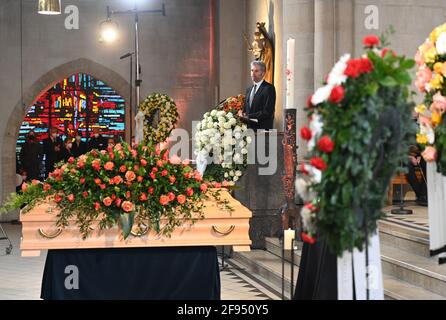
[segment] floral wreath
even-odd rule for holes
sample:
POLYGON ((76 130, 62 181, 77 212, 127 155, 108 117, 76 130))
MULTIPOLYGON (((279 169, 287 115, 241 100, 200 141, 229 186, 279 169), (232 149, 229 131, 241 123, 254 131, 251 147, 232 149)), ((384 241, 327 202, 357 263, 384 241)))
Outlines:
POLYGON ((246 125, 242 123, 237 114, 241 109, 244 103, 244 95, 240 95, 230 97, 211 111, 204 114, 202 121, 197 124, 197 132, 195 136, 195 140, 196 144, 195 153, 197 157, 208 159, 212 157, 214 161, 206 166, 204 178, 209 180, 227 183, 232 186, 241 178, 248 163, 248 146, 252 142, 252 138, 246 134, 248 129, 246 125), (218 156, 216 150, 220 153, 218 156))
MULTIPOLYGON (((358 59, 351 59, 349 54, 344 55, 336 64, 328 76, 325 84, 309 97, 306 110, 310 120, 309 125, 300 129, 300 137, 308 143, 308 161, 298 166, 299 173, 296 182, 296 190, 304 202, 301 214, 303 229, 301 236, 303 241, 314 243, 317 238, 322 238, 333 253, 340 255, 346 250, 362 249, 370 234, 376 232, 377 222, 382 216, 381 210, 385 199, 385 191, 400 162, 407 159, 406 152, 411 136, 416 130, 409 111, 413 105, 407 102, 409 95, 408 85, 412 82, 407 70, 414 66, 415 62, 396 55, 393 51, 381 47, 379 38, 375 36, 367 36, 363 42, 367 50, 366 55, 358 59)), ((385 37, 380 40, 385 43, 385 37)))
POLYGON ((431 33, 429 37, 419 48, 416 54, 415 60, 418 66, 417 77, 415 84, 424 95, 424 102, 416 107, 415 111, 419 116, 419 131, 417 135, 417 143, 426 147, 422 153, 423 158, 428 162, 437 161, 437 171, 446 176, 446 160, 444 153, 446 150, 446 122, 443 115, 446 110, 446 85, 445 81, 446 73, 446 23, 435 28, 431 33))
POLYGON ((175 127, 179 118, 179 114, 174 100, 164 94, 154 93, 150 95, 140 104, 139 109, 144 115, 144 126, 143 128, 144 142, 147 143, 157 144, 165 141, 169 136, 171 132, 175 127), (159 121, 155 128, 152 124, 152 120, 158 113, 159 121))

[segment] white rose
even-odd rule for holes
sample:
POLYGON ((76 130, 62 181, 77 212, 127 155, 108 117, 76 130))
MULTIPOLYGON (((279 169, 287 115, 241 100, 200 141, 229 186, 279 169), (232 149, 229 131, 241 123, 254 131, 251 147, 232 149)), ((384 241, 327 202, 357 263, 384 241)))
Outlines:
POLYGON ((224 126, 220 126, 220 130, 219 130, 221 134, 222 132, 222 135, 225 131, 225 130, 224 126))
POLYGON ((224 173, 224 177, 227 178, 229 177, 228 173, 224 173))
POLYGON ((235 125, 237 122, 235 118, 231 118, 229 121, 229 122, 231 125, 235 125))
POLYGON ((347 62, 350 58, 350 54, 345 54, 345 55, 340 58, 340 59, 335 65, 328 76, 327 83, 331 85, 336 86, 340 85, 346 81, 347 77, 344 73, 347 67, 347 62))
POLYGON ((311 101, 314 106, 315 104, 315 106, 323 102, 327 101, 327 100, 329 97, 333 88, 333 86, 331 85, 325 85, 317 90, 312 97, 311 101))
POLYGON ((436 42, 436 47, 438 54, 443 55, 441 54, 446 54, 446 32, 442 32, 444 33, 441 33, 436 42))
POLYGON ((213 127, 216 128, 220 127, 219 126, 219 124, 217 123, 213 123, 213 127))
POLYGON ((216 110, 212 110, 210 114, 212 116, 216 116, 217 112, 216 110))
POLYGON ((233 114, 230 112, 226 114, 226 117, 229 118, 233 118, 233 114))
POLYGON ((232 138, 234 139, 231 139, 231 143, 232 145, 236 145, 237 142, 236 139, 232 138))
POLYGON ((213 128, 213 123, 209 122, 207 125, 208 130, 209 129, 213 128))
POLYGON ((229 173, 229 174, 232 178, 235 174, 235 173, 232 169, 229 173))
POLYGON ((240 139, 241 137, 241 133, 239 132, 235 132, 234 136, 236 139, 240 139))
POLYGON ((223 127, 226 129, 230 129, 231 128, 231 124, 227 122, 226 122, 223 127))
POLYGON ((235 182, 239 180, 239 177, 235 176, 234 175, 233 180, 235 182))
POLYGON ((199 130, 201 129, 201 123, 199 123, 196 125, 196 129, 199 130))
POLYGON ((223 117, 218 117, 218 122, 222 123, 226 122, 226 119, 223 117))
POLYGON ((234 186, 235 184, 235 182, 233 181, 229 181, 228 184, 230 186, 234 186))
POLYGON ((247 129, 247 127, 244 123, 241 127, 242 131, 246 131, 247 129))
POLYGON ((225 116, 226 112, 224 111, 218 111, 216 115, 219 117, 225 116))
POLYGON ((242 154, 247 154, 248 152, 249 151, 245 148, 244 147, 241 151, 242 154))
POLYGON ((238 153, 236 153, 233 158, 234 162, 237 163, 241 160, 241 155, 238 153))
POLYGON ((238 177, 242 176, 242 172, 239 170, 238 169, 235 173, 236 176, 238 177))
POLYGON ((204 118, 208 117, 209 116, 209 112, 207 112, 204 114, 204 118))
POLYGON ((249 145, 252 141, 252 138, 248 136, 247 138, 246 136, 246 141, 249 145))

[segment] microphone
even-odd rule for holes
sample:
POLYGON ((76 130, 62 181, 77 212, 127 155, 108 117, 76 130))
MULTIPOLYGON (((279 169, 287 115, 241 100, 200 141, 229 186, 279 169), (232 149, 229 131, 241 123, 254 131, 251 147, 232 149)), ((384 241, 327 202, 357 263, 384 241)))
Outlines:
POLYGON ((130 53, 128 53, 120 57, 120 59, 124 59, 132 55, 134 53, 132 52, 130 53))

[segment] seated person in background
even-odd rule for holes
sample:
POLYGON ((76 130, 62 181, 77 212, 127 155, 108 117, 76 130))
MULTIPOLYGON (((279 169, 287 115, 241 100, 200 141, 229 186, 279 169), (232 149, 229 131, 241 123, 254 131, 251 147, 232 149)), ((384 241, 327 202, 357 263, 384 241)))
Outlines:
POLYGON ((81 140, 82 138, 82 133, 78 131, 79 132, 76 132, 75 138, 71 151, 74 157, 78 157, 81 155, 86 153, 87 151, 87 144, 81 140))
POLYGON ((115 139, 112 137, 111 137, 107 139, 107 146, 112 148, 114 147, 116 143, 115 144, 115 139))
POLYGON ((71 137, 67 137, 64 142, 64 145, 62 149, 62 160, 66 162, 71 157, 73 157, 72 148, 73 144, 72 143, 72 139, 71 137))
POLYGON ((409 161, 407 165, 408 169, 407 178, 408 181, 415 193, 417 198, 416 202, 420 205, 427 206, 427 188, 426 163, 424 159, 422 158, 420 149, 417 145, 412 145, 409 149, 409 161), (419 180, 416 174, 416 169, 421 170, 421 180, 419 180))
POLYGON ((93 136, 89 139, 88 144, 88 151, 90 151, 94 149, 101 150, 105 150, 107 147, 107 142, 106 138, 101 135, 100 132, 99 128, 95 127, 94 129, 93 127, 93 136))

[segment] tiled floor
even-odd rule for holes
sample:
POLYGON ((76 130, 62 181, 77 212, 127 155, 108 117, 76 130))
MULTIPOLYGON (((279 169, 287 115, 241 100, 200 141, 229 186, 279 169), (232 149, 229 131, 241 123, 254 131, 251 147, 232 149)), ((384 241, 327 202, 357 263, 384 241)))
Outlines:
MULTIPOLYGON (((40 289, 42 276, 46 257, 46 252, 42 252, 41 257, 21 257, 19 248, 20 230, 20 225, 15 225, 7 223, 1 224, 11 240, 14 248, 9 256, 4 253, 8 243, 4 240, 0 240, 0 300, 31 300, 40 299, 40 289)), ((279 297, 271 291, 252 280, 244 274, 242 270, 238 270, 230 267, 226 267, 221 272, 221 296, 222 300, 264 300, 279 299, 279 297)))

